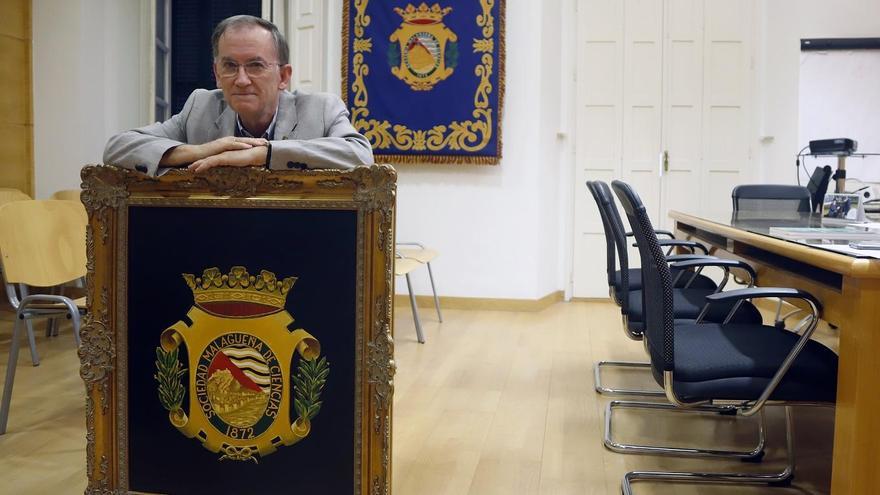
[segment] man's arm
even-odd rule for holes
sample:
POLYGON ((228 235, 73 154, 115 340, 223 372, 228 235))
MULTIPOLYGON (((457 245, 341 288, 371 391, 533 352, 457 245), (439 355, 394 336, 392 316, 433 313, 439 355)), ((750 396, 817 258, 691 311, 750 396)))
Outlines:
POLYGON ((139 128, 122 132, 110 138, 105 147, 103 158, 104 163, 116 165, 145 172, 151 175, 155 175, 163 157, 169 150, 186 143, 186 120, 193 107, 198 90, 190 95, 182 111, 164 122, 159 122, 139 128))
POLYGON ((272 152, 269 167, 273 169, 284 170, 292 168, 300 168, 303 164, 310 168, 335 169, 350 169, 360 166, 373 164, 374 160, 371 146, 366 138, 355 130, 349 120, 349 114, 342 101, 337 98, 328 98, 324 107, 325 137, 305 140, 271 140, 272 152))
POLYGON ((155 176, 160 167, 178 167, 229 151, 247 150, 253 147, 265 146, 267 142, 261 139, 227 136, 206 143, 194 144, 187 144, 186 124, 192 112, 199 94, 206 90, 196 90, 191 94, 180 113, 173 116, 167 121, 123 132, 110 138, 104 151, 104 163, 112 164, 141 171, 155 176))

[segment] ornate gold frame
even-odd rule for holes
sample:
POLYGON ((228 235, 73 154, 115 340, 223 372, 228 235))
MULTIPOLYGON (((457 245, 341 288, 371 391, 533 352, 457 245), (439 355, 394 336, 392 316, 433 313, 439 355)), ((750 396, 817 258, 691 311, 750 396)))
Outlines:
POLYGON ((126 282, 128 211, 129 205, 299 208, 356 210, 358 214, 357 309, 355 412, 355 495, 387 495, 391 493, 391 413, 395 365, 393 355, 393 277, 394 215, 396 192, 396 172, 388 165, 377 165, 346 171, 319 170, 274 172, 251 168, 221 168, 201 176, 176 171, 157 178, 110 166, 86 166, 82 172, 82 199, 90 217, 87 232, 88 272, 88 315, 83 320, 80 373, 86 387, 87 455, 88 495, 129 494, 128 477, 126 398, 127 391, 126 282))
POLYGON ((347 102, 349 89, 354 93, 354 105, 351 109, 351 118, 353 126, 368 138, 373 146, 377 161, 396 163, 443 163, 493 165, 499 163, 502 155, 501 125, 504 95, 505 59, 505 0, 478 0, 482 13, 475 18, 476 25, 480 28, 483 38, 473 40, 472 47, 475 53, 481 53, 480 64, 473 70, 479 81, 474 97, 473 120, 453 121, 447 125, 439 124, 429 129, 411 129, 404 125, 369 118, 368 94, 364 81, 371 69, 364 61, 363 53, 372 51, 372 38, 364 38, 365 29, 372 21, 366 10, 369 0, 354 0, 354 33, 349 28, 349 20, 352 13, 348 0, 343 3, 343 29, 342 99, 347 102), (497 154, 493 156, 441 155, 418 156, 381 154, 383 149, 439 152, 445 150, 479 151, 487 145, 494 133, 497 137, 497 154), (493 117, 488 95, 494 91, 498 94, 497 112, 493 117), (493 37, 497 28, 500 33, 496 59, 493 55, 494 45, 493 37), (489 78, 496 69, 498 73, 498 87, 493 88, 489 78), (350 51, 355 52, 349 67, 350 51), (494 16, 493 9, 497 5, 498 9, 494 16), (349 71, 355 80, 350 81, 349 71), (353 34, 353 42, 348 46, 353 34))

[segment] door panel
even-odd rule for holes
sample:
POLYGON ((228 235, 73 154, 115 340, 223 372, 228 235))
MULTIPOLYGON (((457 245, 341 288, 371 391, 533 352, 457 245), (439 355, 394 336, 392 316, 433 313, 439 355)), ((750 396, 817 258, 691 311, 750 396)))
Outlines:
POLYGON ((668 214, 669 209, 690 209, 699 201, 699 188, 702 154, 703 50, 703 2, 692 0, 669 0, 666 4, 667 29, 664 35, 664 62, 663 149, 667 154, 667 165, 661 185, 661 201, 657 226, 668 229, 672 227, 668 214))
MULTIPOLYGON (((750 101, 754 0, 581 0, 578 5, 577 134, 577 157, 580 167, 576 175, 575 214, 574 297, 606 297, 605 247, 596 207, 582 183, 589 179, 607 180, 620 177, 637 189, 657 227, 670 227, 668 209, 726 212, 730 210, 730 192, 735 184, 749 181, 750 174, 750 101), (662 167, 662 151, 668 151, 668 166, 662 167)), ((632 250, 630 259, 636 263, 639 257, 632 250)))
POLYGON ((323 57, 325 52, 324 33, 324 2, 313 0, 293 0, 290 15, 288 34, 292 48, 291 61, 293 68, 293 88, 311 92, 318 92, 324 89, 323 76, 324 72, 323 57))
POLYGON ((622 176, 631 182, 643 199, 652 221, 657 222, 659 213, 659 154, 662 137, 661 133, 662 119, 662 37, 663 3, 655 0, 625 0, 624 38, 624 73, 625 83, 623 97, 624 118, 623 123, 622 176))
POLYGON ((744 47, 742 42, 736 41, 719 41, 714 40, 707 43, 707 59, 709 63, 706 84, 708 104, 721 106, 726 105, 737 106, 743 103, 745 88, 743 82, 742 71, 744 67, 744 47))
POLYGON ((701 211, 705 211, 707 215, 714 215, 723 214, 731 212, 732 208, 731 192, 733 187, 737 184, 743 183, 743 173, 736 171, 708 170, 705 175, 701 189, 703 192, 702 202, 703 208, 701 211))
POLYGON ((573 297, 607 297, 606 258, 604 235, 596 204, 584 185, 587 180, 600 180, 608 182, 620 175, 620 159, 622 132, 622 71, 623 8, 620 0, 586 0, 577 3, 578 26, 583 26, 578 32, 576 143, 577 169, 574 186, 574 222, 573 297))
POLYGON ((754 5, 753 1, 729 2, 718 0, 706 0, 704 48, 706 63, 704 79, 703 131, 703 172, 700 182, 702 194, 701 211, 716 213, 728 212, 731 208, 730 192, 736 184, 748 182, 751 174, 750 151, 750 92, 752 48, 752 22, 754 5))

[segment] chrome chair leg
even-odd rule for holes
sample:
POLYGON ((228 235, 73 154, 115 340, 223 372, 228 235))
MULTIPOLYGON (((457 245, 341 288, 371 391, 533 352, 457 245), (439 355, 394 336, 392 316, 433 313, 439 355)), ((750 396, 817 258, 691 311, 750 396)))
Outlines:
POLYGON ((415 297, 412 289, 410 275, 409 273, 406 273, 405 276, 408 289, 410 297, 411 306, 417 335, 417 339, 419 343, 425 343, 425 340, 422 329, 419 316, 415 297))
POLYGON ((601 368, 619 368, 642 369, 650 370, 650 363, 638 362, 612 361, 598 361, 594 367, 594 375, 595 391, 600 394, 605 395, 632 396, 659 397, 665 397, 664 391, 659 389, 653 390, 616 388, 607 387, 602 384, 601 377, 601 368))
POLYGON ((794 475, 795 456, 794 451, 794 430, 790 406, 785 406, 786 443, 787 453, 787 466, 779 473, 733 473, 699 472, 649 471, 633 471, 625 474, 621 485, 621 491, 623 495, 632 495, 632 482, 640 481, 681 482, 716 483, 752 483, 777 485, 786 485, 790 483, 794 475))
MULTIPOLYGON (((32 321, 26 317, 22 317, 21 302, 19 302, 29 295, 29 290, 27 284, 18 284, 18 293, 20 293, 22 299, 14 298, 15 302, 13 305, 17 311, 16 318, 18 320, 24 319, 26 323, 27 335, 30 351, 32 363, 33 366, 39 366, 40 360, 36 347, 35 336, 32 321)), ((15 286, 11 284, 7 284, 6 291, 15 291, 15 286)), ((47 336, 49 336, 48 329, 47 327, 47 336)))
POLYGON ((614 400, 607 405, 605 415, 604 443, 605 447, 614 452, 629 454, 642 454, 665 455, 689 457, 716 457, 737 458, 747 460, 754 460, 762 458, 766 440, 765 436, 766 420, 763 409, 759 412, 760 418, 758 429, 758 443, 754 448, 745 451, 656 446, 635 444, 628 444, 614 441, 612 437, 612 415, 614 409, 639 409, 662 410, 679 413, 687 413, 698 412, 719 414, 732 411, 731 409, 719 406, 706 405, 684 409, 668 403, 654 402, 620 401, 614 400))
POLYGON ((440 308, 439 299, 437 293, 433 276, 430 262, 426 262, 433 293, 435 307, 438 315, 438 319, 442 324, 443 320, 440 308))
MULTIPOLYGON (((28 341, 30 349, 31 358, 33 367, 39 366, 40 360, 36 347, 35 337, 34 333, 32 320, 28 319, 24 319, 28 341)), ((17 321, 22 319, 21 317, 17 316, 17 321)))
POLYGON ((6 432, 9 412, 11 403, 11 398, 19 351, 20 346, 21 328, 22 319, 16 317, 14 325, 10 347, 2 399, 0 402, 0 436, 6 432))

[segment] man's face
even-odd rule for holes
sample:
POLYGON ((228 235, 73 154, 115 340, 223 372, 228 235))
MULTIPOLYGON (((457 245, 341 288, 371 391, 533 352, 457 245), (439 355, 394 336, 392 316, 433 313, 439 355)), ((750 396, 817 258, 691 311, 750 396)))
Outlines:
POLYGON ((279 66, 276 49, 270 32, 258 26, 243 26, 227 29, 220 38, 218 44, 218 56, 214 64, 214 71, 218 86, 223 92, 226 101, 241 117, 244 122, 248 122, 271 119, 277 107, 280 92, 288 87, 292 70, 290 65, 279 66), (261 75, 249 75, 244 67, 250 63, 252 67, 260 63, 268 67, 261 75), (223 67, 228 68, 236 64, 241 66, 234 75, 223 75, 223 67))

